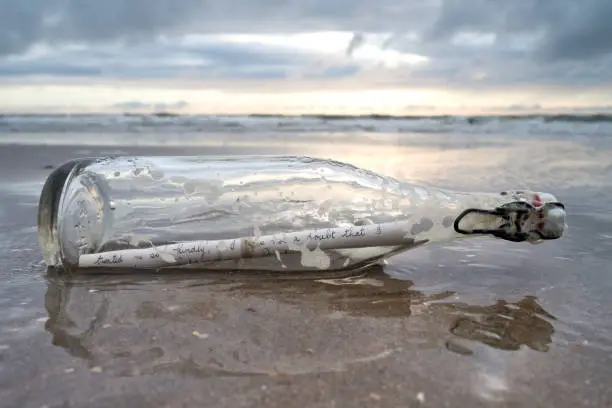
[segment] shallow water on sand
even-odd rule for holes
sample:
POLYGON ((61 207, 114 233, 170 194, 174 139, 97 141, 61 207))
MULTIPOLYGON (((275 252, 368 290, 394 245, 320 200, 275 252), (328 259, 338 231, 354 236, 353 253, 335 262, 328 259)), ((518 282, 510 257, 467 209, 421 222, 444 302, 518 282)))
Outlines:
POLYGON ((502 138, 497 146, 407 147, 326 144, 314 146, 235 146, 179 148, 0 146, 2 181, 0 185, 0 306, 0 407, 271 406, 345 407, 366 406, 511 406, 602 407, 612 404, 612 266, 612 200, 612 147, 599 140, 528 142, 502 138), (40 189, 49 170, 70 157, 111 153, 170 154, 232 154, 285 153, 317 155, 345 161, 389 175, 461 190, 499 191, 503 189, 529 188, 553 192, 567 205, 569 230, 563 239, 534 246, 482 238, 418 248, 391 259, 384 268, 373 268, 353 277, 301 276, 289 279, 278 276, 165 275, 84 276, 70 279, 48 273, 41 263, 36 240, 36 206, 40 189))

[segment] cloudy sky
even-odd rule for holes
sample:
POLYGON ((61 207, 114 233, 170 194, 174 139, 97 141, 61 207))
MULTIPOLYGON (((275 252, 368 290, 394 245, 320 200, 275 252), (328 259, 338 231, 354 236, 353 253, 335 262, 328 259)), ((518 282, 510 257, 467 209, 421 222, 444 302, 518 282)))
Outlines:
POLYGON ((389 114, 523 112, 554 110, 612 110, 612 0, 100 0, 3 0, 0 16, 0 111, 56 111, 60 112, 169 110, 188 113, 385 113, 389 114))

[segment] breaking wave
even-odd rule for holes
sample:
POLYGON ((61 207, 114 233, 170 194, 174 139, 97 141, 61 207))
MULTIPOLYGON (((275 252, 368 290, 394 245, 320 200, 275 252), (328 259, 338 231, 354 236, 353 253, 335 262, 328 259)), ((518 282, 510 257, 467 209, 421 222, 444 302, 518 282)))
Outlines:
POLYGON ((61 140, 72 140, 79 134, 90 134, 93 138, 104 135, 103 139, 110 143, 133 143, 134 139, 141 143, 167 143, 185 141, 192 143, 211 138, 222 141, 238 140, 251 141, 260 137, 278 142, 300 140, 299 135, 317 140, 332 137, 365 142, 406 144, 414 142, 414 137, 437 135, 446 139, 472 141, 479 136, 492 142, 499 135, 515 137, 538 138, 546 137, 569 138, 612 135, 612 115, 603 114, 587 115, 524 115, 502 116, 397 116, 375 115, 350 116, 346 115, 308 115, 294 116, 272 115, 247 115, 243 116, 219 115, 181 115, 165 112, 148 115, 127 114, 119 115, 0 115, 0 144, 12 143, 32 143, 43 138, 45 143, 57 143, 61 140))

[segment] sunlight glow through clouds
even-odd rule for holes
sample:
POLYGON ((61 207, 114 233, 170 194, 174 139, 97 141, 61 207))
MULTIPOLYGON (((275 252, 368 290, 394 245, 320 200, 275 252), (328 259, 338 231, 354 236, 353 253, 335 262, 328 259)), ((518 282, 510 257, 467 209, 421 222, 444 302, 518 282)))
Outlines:
MULTIPOLYGON (((350 32, 310 32, 293 34, 224 34, 212 36, 214 39, 221 42, 254 45, 254 44, 317 55, 332 57, 346 54, 354 34, 350 32)), ((383 48, 385 43, 393 34, 386 34, 368 35, 368 40, 360 44, 349 54, 355 61, 387 68, 398 68, 404 65, 426 63, 429 58, 419 55, 400 52, 396 50, 383 48)))

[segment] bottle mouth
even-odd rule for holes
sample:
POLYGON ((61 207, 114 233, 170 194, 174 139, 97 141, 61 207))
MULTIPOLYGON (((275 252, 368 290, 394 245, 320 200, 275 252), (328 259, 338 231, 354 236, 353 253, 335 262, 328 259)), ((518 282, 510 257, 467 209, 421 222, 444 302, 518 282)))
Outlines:
POLYGON ((39 245, 43 256, 43 260, 48 267, 61 268, 63 265, 61 254, 60 244, 58 236, 58 218, 60 205, 66 185, 69 180, 77 170, 90 164, 96 159, 81 159, 68 160, 49 174, 43 186, 39 200, 37 220, 39 245))

